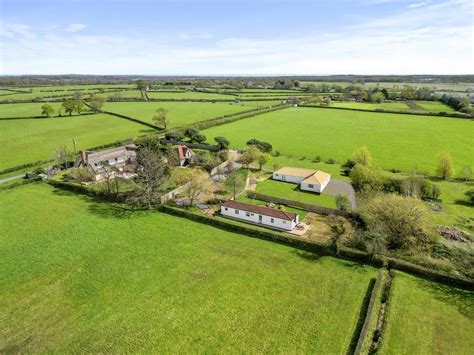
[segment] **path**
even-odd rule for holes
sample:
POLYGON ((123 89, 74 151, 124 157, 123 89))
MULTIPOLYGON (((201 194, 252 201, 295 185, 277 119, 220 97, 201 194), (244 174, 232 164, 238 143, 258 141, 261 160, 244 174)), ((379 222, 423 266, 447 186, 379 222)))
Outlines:
POLYGON ((1 184, 14 180, 26 177, 24 173, 20 175, 14 176, 0 180, 0 184, 1 184))

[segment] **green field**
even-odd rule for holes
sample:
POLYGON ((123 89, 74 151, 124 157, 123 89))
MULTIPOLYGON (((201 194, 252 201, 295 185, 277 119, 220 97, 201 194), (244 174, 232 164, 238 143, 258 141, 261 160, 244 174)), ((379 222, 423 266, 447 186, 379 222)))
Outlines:
POLYGON ((183 219, 155 212, 130 212, 112 204, 95 202, 86 197, 56 190, 42 183, 0 192, 0 266, 2 273, 0 280, 0 353, 16 352, 123 353, 127 352, 208 353, 308 353, 345 354, 351 340, 370 278, 376 276, 376 269, 329 257, 321 257, 278 244, 227 232, 183 219))
POLYGON ((345 162, 359 146, 368 146, 376 163, 387 169, 396 168, 410 172, 415 165, 420 172, 426 170, 433 175, 437 163, 436 158, 440 152, 449 151, 453 158, 456 169, 460 170, 464 165, 471 164, 474 151, 472 140, 474 133, 474 125, 471 120, 440 117, 420 116, 309 108, 290 108, 256 116, 229 124, 208 129, 204 132, 211 141, 214 136, 225 136, 230 140, 233 146, 243 148, 249 139, 254 138, 269 142, 273 145, 273 149, 281 152, 286 155, 311 158, 320 155, 323 160, 334 159, 340 163, 345 162))
POLYGON ((256 192, 263 194, 297 201, 310 204, 333 208, 336 208, 335 198, 333 196, 304 191, 300 190, 297 184, 288 183, 268 179, 258 183, 256 190, 256 192))
POLYGON ((201 99, 210 100, 214 99, 223 100, 228 100, 230 101, 235 99, 235 96, 231 95, 227 95, 214 93, 208 93, 188 91, 184 92, 177 93, 171 92, 160 92, 156 91, 156 92, 151 91, 147 93, 147 94, 150 99, 201 99))
POLYGON ((437 113, 443 112, 447 113, 451 112, 455 112, 455 110, 448 106, 440 102, 432 101, 416 101, 417 105, 423 108, 427 111, 437 113))
MULTIPOLYGON (((28 117, 41 116, 41 107, 46 103, 18 103, 14 104, 4 104, 0 105, 0 118, 28 117)), ((50 103, 56 111, 52 117, 57 116, 58 112, 57 112, 60 107, 61 109, 61 103, 50 103)))
POLYGON ((40 160, 50 159, 57 146, 66 145, 72 150, 72 139, 77 140, 77 149, 89 148, 130 138, 152 132, 153 130, 140 124, 105 114, 95 114, 93 115, 71 116, 56 117, 43 119, 0 120, 0 157, 0 169, 3 169, 40 160))
POLYGON ((474 296, 472 292, 464 291, 417 278, 403 273, 397 272, 393 282, 388 315, 388 325, 382 343, 381 354, 447 354, 466 355, 471 354, 474 347, 474 296))
POLYGON ((232 103, 192 102, 108 102, 103 105, 103 110, 119 113, 145 121, 149 123, 154 123, 152 117, 156 114, 156 110, 161 107, 168 109, 169 127, 177 127, 189 124, 194 122, 253 109, 255 107, 232 103))
POLYGON ((331 104, 332 107, 348 108, 366 110, 374 110, 372 111, 379 110, 409 110, 409 107, 403 102, 386 102, 378 104, 376 103, 370 103, 348 102, 343 102, 333 101, 331 104))

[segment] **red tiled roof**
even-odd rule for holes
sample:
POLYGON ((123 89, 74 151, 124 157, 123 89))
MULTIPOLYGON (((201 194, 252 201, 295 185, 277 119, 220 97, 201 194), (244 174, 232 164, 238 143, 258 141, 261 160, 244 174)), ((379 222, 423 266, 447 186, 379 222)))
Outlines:
POLYGON ((239 202, 231 200, 226 200, 222 205, 222 206, 241 210, 254 213, 263 215, 282 219, 286 220, 291 221, 295 219, 297 215, 296 213, 288 212, 278 209, 268 207, 260 206, 244 203, 239 202))

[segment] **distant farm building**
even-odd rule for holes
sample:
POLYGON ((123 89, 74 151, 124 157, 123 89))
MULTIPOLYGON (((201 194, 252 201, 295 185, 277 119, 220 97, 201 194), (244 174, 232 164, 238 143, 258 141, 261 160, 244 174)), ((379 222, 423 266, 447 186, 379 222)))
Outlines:
POLYGON ((262 225, 272 228, 290 231, 294 229, 299 222, 298 219, 298 214, 281 210, 279 209, 243 203, 231 200, 228 200, 221 205, 221 214, 224 216, 248 222, 253 224, 262 225))
POLYGON ((308 169, 288 167, 283 167, 272 174, 272 179, 296 184, 300 184, 300 190, 321 193, 330 181, 331 175, 325 172, 308 169))

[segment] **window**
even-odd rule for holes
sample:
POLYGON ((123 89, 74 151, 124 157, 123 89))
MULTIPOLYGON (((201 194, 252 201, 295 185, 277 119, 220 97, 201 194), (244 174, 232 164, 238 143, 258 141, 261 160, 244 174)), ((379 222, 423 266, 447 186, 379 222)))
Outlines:
POLYGON ((248 212, 246 212, 246 216, 249 217, 250 217, 250 213, 248 212))
POLYGON ((283 221, 283 224, 286 224, 286 221, 283 221))
POLYGON ((274 218, 271 218, 271 223, 274 223, 274 218))
POLYGON ((228 211, 228 209, 229 208, 225 207, 225 211, 228 211))
POLYGON ((253 212, 251 215, 252 216, 254 216, 253 212))
POLYGON ((309 184, 308 187, 310 188, 314 188, 314 185, 313 184, 309 184))
POLYGON ((239 210, 236 209, 235 212, 235 214, 239 214, 239 210))

